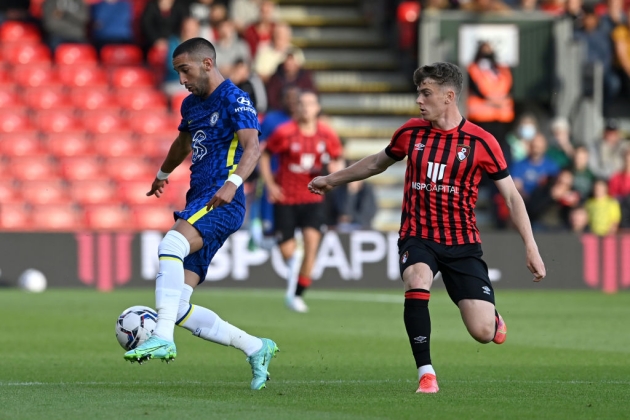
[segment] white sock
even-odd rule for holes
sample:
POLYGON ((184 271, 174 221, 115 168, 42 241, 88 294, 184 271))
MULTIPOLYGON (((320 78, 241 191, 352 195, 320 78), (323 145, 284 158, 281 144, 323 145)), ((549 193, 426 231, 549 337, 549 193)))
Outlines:
POLYGON ((299 272, 298 267, 299 260, 296 254, 295 254, 289 258, 285 261, 287 265, 287 283, 286 298, 294 298, 297 285, 299 272))
POLYGON ((425 374, 427 373, 435 375, 436 374, 432 366, 433 365, 424 365, 419 368, 418 369, 419 375, 419 379, 425 374))
POLYGON ((184 285, 184 274, 183 261, 190 251, 190 245, 187 239, 177 231, 171 230, 166 235, 160 243, 158 248, 159 260, 159 272, 156 278, 156 309, 158 313, 157 324, 153 334, 165 340, 173 341, 173 333, 179 307, 180 296, 184 285))
POLYGON ((242 351, 248 356, 252 355, 262 348, 263 343, 260 338, 252 336, 223 320, 214 312, 204 307, 193 305, 189 303, 193 288, 184 284, 181 296, 179 306, 177 325, 190 331, 195 335, 206 340, 227 346, 232 346, 242 351))

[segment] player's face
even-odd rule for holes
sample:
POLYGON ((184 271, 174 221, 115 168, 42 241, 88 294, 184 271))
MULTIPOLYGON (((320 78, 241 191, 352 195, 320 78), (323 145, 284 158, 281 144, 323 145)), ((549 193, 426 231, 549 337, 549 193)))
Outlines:
POLYGON ((207 97, 209 92, 209 81, 208 74, 211 61, 209 58, 201 60, 194 57, 187 53, 178 56, 173 59, 173 67, 178 73, 180 81, 180 84, 184 85, 191 93, 197 96, 207 97))
POLYGON ((432 79, 426 77, 417 88, 418 95, 416 101, 420 110, 422 117, 428 121, 437 121, 446 111, 448 102, 447 100, 448 88, 440 86, 432 79))
POLYGON ((316 120, 318 115, 320 111, 320 107, 317 96, 315 94, 308 92, 300 95, 298 105, 298 117, 300 121, 311 121, 316 120))

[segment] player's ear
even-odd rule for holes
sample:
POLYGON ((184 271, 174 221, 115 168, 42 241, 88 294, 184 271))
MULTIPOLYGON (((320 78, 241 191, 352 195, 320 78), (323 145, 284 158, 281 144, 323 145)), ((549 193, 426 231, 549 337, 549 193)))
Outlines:
POLYGON ((210 71, 215 65, 214 61, 209 57, 207 57, 203 59, 203 66, 206 71, 210 71))

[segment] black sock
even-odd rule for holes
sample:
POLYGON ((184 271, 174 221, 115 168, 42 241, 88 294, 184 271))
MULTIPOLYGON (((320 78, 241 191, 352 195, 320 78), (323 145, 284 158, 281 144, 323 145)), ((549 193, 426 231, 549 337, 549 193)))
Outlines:
POLYGON ((431 364, 430 351, 430 343, 431 325, 428 305, 430 294, 429 290, 419 289, 411 289, 405 293, 404 316, 405 327, 407 332, 415 361, 418 368, 422 366, 431 364))
POLYGON ((296 287, 295 296, 302 296, 303 294, 307 289, 308 288, 302 285, 298 284, 296 287))

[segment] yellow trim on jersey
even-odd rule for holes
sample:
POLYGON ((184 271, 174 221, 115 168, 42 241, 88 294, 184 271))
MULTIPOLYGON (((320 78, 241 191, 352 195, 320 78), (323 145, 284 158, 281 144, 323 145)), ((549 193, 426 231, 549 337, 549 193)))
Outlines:
POLYGON ((235 171, 238 165, 234 165, 235 156, 239 141, 238 140, 238 135, 235 133, 231 142, 227 157, 226 167, 231 167, 230 172, 229 170, 228 176, 233 174, 235 171))
POLYGON ((180 258, 167 256, 161 256, 160 255, 159 260, 169 260, 174 261, 183 262, 180 258))
POLYGON ((190 310, 186 316, 181 320, 176 325, 183 326, 188 319, 189 319, 192 314, 194 310, 195 307, 196 306, 191 304, 191 306, 190 310))
POLYGON ((194 215, 187 219, 187 220, 191 225, 193 224, 208 213, 209 212, 213 210, 212 206, 208 211, 205 205, 204 207, 195 213, 194 215))

